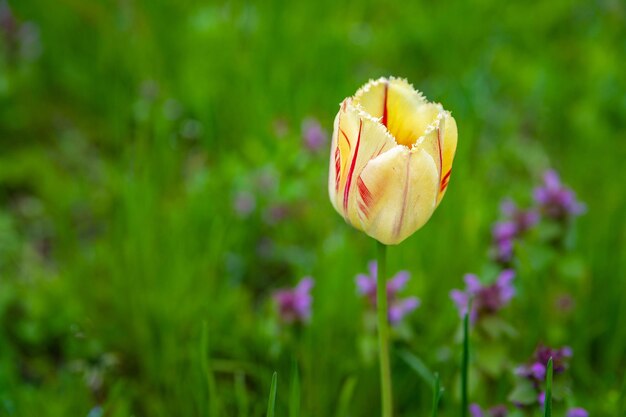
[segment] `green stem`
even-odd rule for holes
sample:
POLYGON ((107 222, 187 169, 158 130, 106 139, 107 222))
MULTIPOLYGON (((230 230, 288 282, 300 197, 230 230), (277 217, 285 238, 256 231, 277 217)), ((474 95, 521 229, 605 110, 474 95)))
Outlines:
POLYGON ((432 406, 431 417, 437 417, 438 413, 438 407, 441 394, 440 382, 440 378, 438 373, 434 373, 433 390, 433 397, 432 406))
POLYGON ((392 394, 392 387, 389 348, 389 331, 386 284, 387 283, 386 266, 386 246, 378 241, 377 248, 377 308, 378 330, 379 353, 380 367, 381 390, 382 412, 382 417, 392 417, 393 413, 392 394))
POLYGON ((544 403, 544 417, 551 417, 552 413, 552 391, 553 369, 553 360, 551 356, 547 364, 546 380, 546 389, 544 403))

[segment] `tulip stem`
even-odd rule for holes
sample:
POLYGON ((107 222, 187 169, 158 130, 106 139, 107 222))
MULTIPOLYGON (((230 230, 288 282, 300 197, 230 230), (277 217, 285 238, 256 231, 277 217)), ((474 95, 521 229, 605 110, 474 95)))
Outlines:
POLYGON ((382 417, 392 417, 393 412, 392 395, 392 386, 390 362, 389 347, 389 329, 386 286, 387 282, 386 259, 387 245, 377 242, 377 311, 378 333, 380 371, 382 411, 382 417))

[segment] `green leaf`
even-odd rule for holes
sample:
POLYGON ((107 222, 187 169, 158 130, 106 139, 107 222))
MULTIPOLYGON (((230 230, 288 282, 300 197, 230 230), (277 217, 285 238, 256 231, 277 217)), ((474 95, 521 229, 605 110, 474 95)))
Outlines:
POLYGON ((570 254, 566 254, 568 255, 561 256, 557 265, 559 273, 565 279, 570 282, 577 283, 584 277, 586 268, 584 260, 578 256, 570 254))
POLYGON ((537 393, 531 381, 524 379, 520 379, 516 384, 510 395, 509 393, 508 400, 511 402, 518 403, 524 405, 529 405, 535 403, 537 400, 537 393))
POLYGON ((349 411, 349 407, 352 401, 352 397, 356 386, 357 380, 356 376, 350 376, 344 383, 341 389, 339 400, 339 404, 337 410, 336 417, 344 417, 348 416, 349 411))
POLYGON ((438 373, 434 373, 433 396, 433 402, 432 406, 431 417, 436 417, 438 413, 439 403, 441 397, 444 390, 440 386, 440 378, 438 373))
POLYGON ((484 372, 492 377, 496 377, 502 374, 507 367, 509 360, 509 356, 506 347, 499 344, 491 343, 481 345, 481 350, 475 354, 475 364, 484 372))
POLYGON ((268 403, 267 413, 266 416, 269 417, 274 417, 275 413, 275 405, 277 386, 277 372, 274 372, 272 378, 268 403))
POLYGON ((548 362, 546 377, 546 390, 544 406, 544 417, 551 417, 552 413, 552 390, 553 368, 553 361, 551 357, 548 362))
POLYGON ((513 338, 518 335, 517 331, 508 323, 499 317, 495 316, 488 317, 481 318, 480 324, 481 328, 493 339, 498 339, 503 336, 513 338))
POLYGON ((407 350, 401 350, 398 354, 409 366, 413 370, 427 383, 429 387, 433 387, 435 382, 435 378, 433 374, 424 363, 422 360, 407 350))

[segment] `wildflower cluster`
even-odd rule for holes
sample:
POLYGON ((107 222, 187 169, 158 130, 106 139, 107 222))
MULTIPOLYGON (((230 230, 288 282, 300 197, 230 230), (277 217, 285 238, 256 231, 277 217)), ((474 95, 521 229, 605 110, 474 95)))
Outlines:
POLYGON ((288 324, 295 323, 306 323, 310 320, 311 316, 312 298, 311 291, 314 285, 314 280, 310 277, 305 277, 293 288, 286 288, 280 289, 274 292, 273 297, 276 304, 281 321, 288 324))
POLYGON ((474 274, 466 274, 464 278, 466 285, 466 291, 456 290, 452 290, 450 296, 457 308, 461 317, 465 315, 471 301, 471 309, 469 312, 470 320, 473 324, 481 317, 494 314, 500 310, 508 304, 515 294, 515 289, 512 284, 515 274, 514 270, 508 269, 501 272, 495 283, 488 285, 481 284, 478 277, 474 274))
MULTIPOLYGON (((420 300, 416 297, 409 297, 400 299, 397 294, 404 289, 410 277, 409 271, 400 271, 392 278, 387 283, 386 287, 388 303, 388 319, 391 325, 397 324, 407 315, 420 306, 420 300)), ((369 268, 369 275, 363 274, 357 274, 356 281, 358 291, 367 301, 369 307, 375 310, 377 303, 377 276, 378 270, 376 261, 371 261, 368 266, 369 268)))
POLYGON ((534 199, 543 215, 552 219, 562 221, 582 214, 586 211, 586 206, 578 201, 573 190, 562 184, 559 175, 553 170, 549 170, 544 173, 543 179, 544 183, 535 189, 533 194, 534 199))
POLYGON ((545 377, 549 359, 552 358, 553 362, 553 371, 555 376, 564 373, 568 367, 568 360, 572 357, 573 353, 571 348, 566 346, 558 349, 553 349, 543 345, 537 347, 533 357, 531 363, 521 366, 516 369, 516 374, 531 381, 537 386, 543 383, 545 377))
MULTIPOLYGON (((314 285, 314 278, 305 276, 295 287, 277 289, 273 294, 273 299, 280 321, 285 324, 305 324, 310 321, 312 312, 312 298, 311 291, 314 285)), ((405 287, 410 277, 409 271, 400 271, 387 282, 388 312, 388 319, 390 324, 395 325, 401 322, 405 316, 419 307, 420 301, 417 297, 411 296, 400 299, 399 294, 405 287)), ((372 311, 376 310, 377 301, 376 297, 377 281, 377 264, 375 260, 368 263, 369 274, 357 274, 356 281, 357 291, 366 301, 372 311)))
POLYGON ((547 170, 543 176, 543 183, 534 189, 533 194, 534 206, 527 209, 522 209, 511 199, 504 200, 500 207, 502 219, 494 224, 492 231, 492 258, 501 265, 510 265, 513 259, 515 243, 542 220, 564 223, 584 213, 586 206, 578 201, 574 192, 568 187, 562 184, 558 174, 553 170, 547 170))
MULTIPOLYGON (((450 297, 462 317, 468 314, 471 323, 487 332, 477 332, 474 343, 486 342, 490 347, 476 349, 484 352, 474 364, 480 372, 475 376, 485 383, 500 375, 503 371, 512 369, 516 380, 514 388, 507 399, 519 412, 532 412, 536 406, 542 406, 545 398, 545 384, 548 362, 552 357, 555 385, 563 386, 563 375, 569 367, 569 361, 573 355, 572 349, 566 346, 557 349, 539 345, 528 363, 515 367, 509 363, 505 352, 500 352, 496 339, 503 333, 515 338, 516 331, 498 317, 498 313, 509 304, 516 294, 514 283, 516 272, 513 267, 519 265, 515 260, 515 247, 532 229, 544 223, 551 225, 565 225, 585 211, 585 206, 578 201, 574 192, 562 184, 557 173, 551 169, 543 174, 543 183, 533 190, 533 207, 521 208, 513 200, 505 199, 500 206, 501 218, 492 227, 491 257, 496 263, 485 270, 493 276, 493 281, 482 280, 475 274, 464 275, 465 288, 451 290, 450 297)), ((505 404, 484 408, 475 403, 468 406, 471 417, 504 417, 510 414, 505 404)), ((566 417, 587 417, 587 411, 579 407, 569 409, 566 417)), ((562 400, 562 390, 553 391, 553 398, 557 401, 562 400)), ((559 241, 567 230, 563 228, 556 228, 559 241)), ((546 240, 549 245, 553 240, 546 240)))

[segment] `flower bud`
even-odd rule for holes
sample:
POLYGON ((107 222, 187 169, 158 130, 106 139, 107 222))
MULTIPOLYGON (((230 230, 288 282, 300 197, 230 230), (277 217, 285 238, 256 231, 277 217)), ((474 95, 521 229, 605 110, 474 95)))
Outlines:
POLYGON ((424 225, 428 220, 444 196, 450 177, 452 164, 457 142, 457 128, 454 118, 439 104, 429 102, 405 80, 394 78, 380 78, 365 85, 352 97, 347 98, 341 103, 339 112, 335 118, 330 157, 329 192, 331 202, 337 211, 353 226, 385 244, 398 244, 424 225))

